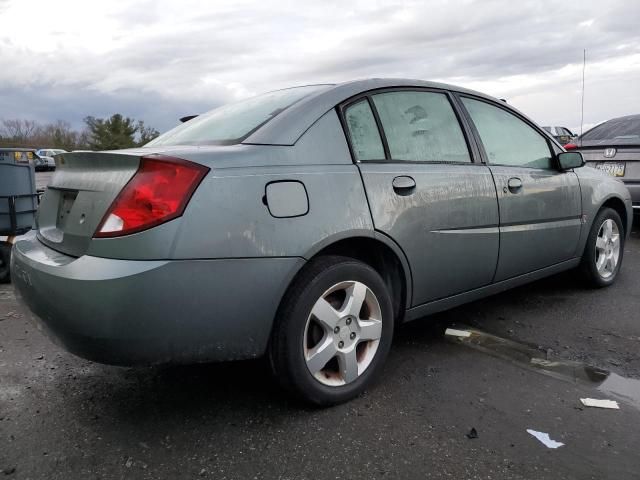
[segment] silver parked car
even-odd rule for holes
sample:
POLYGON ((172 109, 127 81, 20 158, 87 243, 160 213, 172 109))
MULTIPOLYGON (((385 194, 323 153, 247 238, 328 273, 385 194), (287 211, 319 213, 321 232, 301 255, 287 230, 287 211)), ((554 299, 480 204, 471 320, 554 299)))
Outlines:
POLYGON ((219 361, 268 356, 276 377, 284 386, 310 402, 325 405, 348 400, 361 392, 381 370, 397 325, 577 266, 594 286, 612 285, 619 273, 625 240, 632 223, 630 194, 622 183, 583 164, 582 155, 565 151, 529 119, 502 101, 466 89, 423 81, 374 79, 333 85, 316 85, 280 90, 211 111, 179 125, 142 148, 107 152, 76 152, 58 156, 58 168, 40 206, 37 232, 15 244, 12 265, 17 290, 45 329, 70 352, 95 361, 114 364, 219 361))
POLYGON ((578 137, 572 132, 568 128, 559 126, 543 126, 542 128, 554 137, 561 145, 565 145, 575 140, 578 137))

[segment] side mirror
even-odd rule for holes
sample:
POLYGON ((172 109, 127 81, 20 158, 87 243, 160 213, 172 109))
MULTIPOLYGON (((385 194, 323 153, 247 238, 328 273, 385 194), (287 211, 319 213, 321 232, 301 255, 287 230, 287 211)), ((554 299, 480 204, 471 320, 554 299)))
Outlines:
POLYGON ((562 152, 557 155, 560 170, 564 170, 563 171, 581 167, 585 165, 585 163, 581 153, 579 152, 562 152))

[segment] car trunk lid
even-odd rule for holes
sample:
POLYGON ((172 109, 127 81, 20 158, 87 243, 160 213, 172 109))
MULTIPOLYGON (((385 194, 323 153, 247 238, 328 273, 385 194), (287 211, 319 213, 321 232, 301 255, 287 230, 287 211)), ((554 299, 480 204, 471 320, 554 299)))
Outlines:
POLYGON ((39 239, 48 246, 63 253, 73 256, 81 256, 86 252, 97 228, 112 203, 123 188, 136 172, 139 166, 141 157, 132 153, 104 152, 75 152, 58 155, 58 166, 49 186, 42 197, 37 218, 38 232, 39 239))

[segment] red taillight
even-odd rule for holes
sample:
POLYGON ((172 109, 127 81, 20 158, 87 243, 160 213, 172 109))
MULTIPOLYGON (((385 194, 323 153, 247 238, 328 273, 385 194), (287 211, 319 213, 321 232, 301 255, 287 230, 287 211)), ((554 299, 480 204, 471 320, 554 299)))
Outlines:
POLYGON ((574 150, 578 148, 578 146, 576 144, 572 143, 568 143, 564 145, 564 149, 567 150, 574 150))
POLYGON ((139 169, 116 198, 99 225, 94 236, 100 238, 121 236, 145 230, 181 216, 193 193, 209 170, 209 168, 185 160, 164 156, 155 155, 142 158, 139 169))

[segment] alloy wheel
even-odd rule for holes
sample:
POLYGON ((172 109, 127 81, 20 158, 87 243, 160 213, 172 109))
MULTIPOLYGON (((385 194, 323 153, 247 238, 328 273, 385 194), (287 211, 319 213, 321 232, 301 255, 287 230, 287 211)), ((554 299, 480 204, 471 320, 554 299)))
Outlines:
POLYGON ((604 220, 598 231, 595 248, 595 262, 597 271, 600 276, 605 279, 610 277, 615 273, 620 257, 620 233, 617 224, 609 218, 604 220))
POLYGON ((382 317, 380 305, 374 293, 363 283, 356 281, 343 281, 326 290, 315 303, 307 320, 305 328, 303 342, 305 362, 310 373, 321 383, 328 386, 339 386, 353 382, 370 366, 378 348, 382 332, 382 317))

